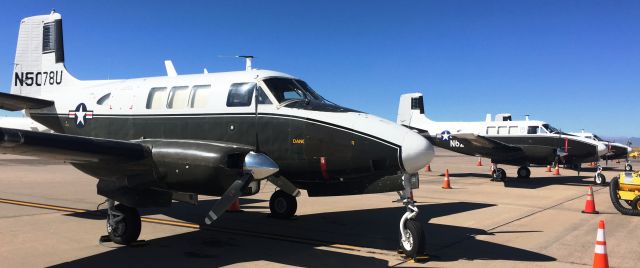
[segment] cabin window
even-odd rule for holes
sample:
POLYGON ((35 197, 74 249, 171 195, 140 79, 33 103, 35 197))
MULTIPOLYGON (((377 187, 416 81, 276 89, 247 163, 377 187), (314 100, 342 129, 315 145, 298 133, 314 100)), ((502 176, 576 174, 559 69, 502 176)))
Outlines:
POLYGON ((165 87, 155 87, 150 90, 147 101, 146 106, 147 109, 161 109, 166 106, 165 105, 167 96, 167 88, 165 87))
POLYGON ((493 135, 497 134, 497 132, 496 127, 490 126, 492 127, 487 127, 486 134, 489 135, 493 135))
POLYGON ((509 126, 509 134, 519 134, 518 127, 516 126, 509 126))
POLYGON ((254 89, 256 84, 254 83, 234 83, 230 87, 227 99, 227 103, 226 103, 228 107, 240 107, 247 106, 251 105, 253 94, 254 89))
POLYGON ((169 94, 169 100, 168 98, 167 108, 172 109, 182 109, 187 107, 189 97, 189 93, 188 86, 175 86, 177 87, 172 87, 172 88, 169 94))
POLYGON ((508 134, 508 130, 507 126, 499 126, 498 129, 498 133, 499 135, 503 135, 508 134))
POLYGON ((111 93, 109 93, 101 97, 97 100, 97 104, 99 105, 103 105, 110 99, 111 93))
POLYGON ((537 134, 538 132, 538 128, 540 127, 536 126, 528 126, 527 133, 528 134, 537 134))
POLYGON ((207 107, 210 94, 211 96, 211 85, 198 85, 192 87, 192 91, 191 95, 190 106, 192 108, 202 108, 207 107))

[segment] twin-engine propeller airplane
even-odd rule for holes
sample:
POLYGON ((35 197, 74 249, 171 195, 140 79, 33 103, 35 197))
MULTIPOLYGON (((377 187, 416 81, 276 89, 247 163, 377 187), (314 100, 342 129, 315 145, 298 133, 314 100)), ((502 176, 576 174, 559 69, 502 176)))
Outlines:
POLYGON ((417 171, 433 159, 434 149, 428 141, 413 131, 381 118, 337 105, 325 99, 302 80, 280 72, 252 69, 249 56, 246 71, 179 75, 173 69, 168 76, 124 80, 82 81, 76 79, 65 69, 61 15, 53 12, 49 15, 29 17, 21 20, 11 94, 0 93, 0 108, 13 111, 22 110, 33 119, 58 133, 43 133, 0 127, 0 153, 64 160, 80 170, 98 179, 97 193, 108 198, 108 233, 113 242, 127 245, 134 242, 140 234, 140 217, 136 208, 172 205, 172 200, 195 201, 198 195, 221 196, 204 220, 207 225, 218 219, 239 196, 258 194, 262 180, 268 180, 280 189, 271 195, 270 206, 271 214, 278 218, 290 218, 296 213, 298 189, 306 189, 309 196, 328 196, 351 195, 398 191, 407 210, 400 222, 400 243, 407 256, 415 256, 424 245, 421 225, 414 220, 418 209, 410 198, 410 191, 418 185, 417 171))
POLYGON ((629 159, 629 155, 632 151, 630 140, 627 145, 622 144, 605 140, 599 137, 598 135, 588 132, 580 131, 582 132, 569 133, 573 135, 582 137, 596 141, 606 146, 607 152, 601 156, 601 159, 606 161, 608 166, 608 160, 616 160, 623 159, 626 161, 625 166, 625 171, 632 171, 633 169, 629 159))
MULTIPOLYGON (((572 166, 587 162, 597 162, 602 154, 607 152, 606 147, 601 143, 588 139, 564 133, 542 121, 527 120, 519 121, 512 121, 510 115, 506 114, 497 115, 495 121, 491 121, 490 115, 482 122, 435 122, 428 119, 424 112, 423 95, 420 93, 402 94, 399 105, 397 123, 418 131, 436 146, 456 152, 468 155, 490 158, 492 162, 493 180, 501 181, 507 178, 506 173, 503 168, 498 168, 498 164, 504 164, 521 166, 517 172, 518 178, 530 178, 529 164, 546 165, 553 162, 555 166, 560 162, 572 166)), ((593 179, 599 184, 604 184, 606 179, 599 168, 593 179)))

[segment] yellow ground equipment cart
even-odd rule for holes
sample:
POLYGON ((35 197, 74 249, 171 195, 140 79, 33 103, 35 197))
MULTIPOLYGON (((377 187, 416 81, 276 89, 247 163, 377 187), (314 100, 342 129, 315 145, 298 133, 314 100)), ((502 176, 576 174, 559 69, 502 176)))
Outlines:
POLYGON ((623 172, 618 176, 613 178, 610 183, 610 197, 614 207, 622 214, 627 215, 640 216, 640 171, 638 172, 623 172))

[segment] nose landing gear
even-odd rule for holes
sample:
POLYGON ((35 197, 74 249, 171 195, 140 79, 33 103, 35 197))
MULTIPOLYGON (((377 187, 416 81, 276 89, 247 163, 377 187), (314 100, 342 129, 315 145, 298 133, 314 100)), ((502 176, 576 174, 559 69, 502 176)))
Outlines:
POLYGON ((416 219, 418 213, 418 209, 415 204, 415 202, 411 197, 411 182, 412 176, 419 176, 416 174, 404 174, 402 178, 403 179, 404 189, 402 192, 400 197, 406 210, 400 221, 400 237, 399 242, 401 250, 405 255, 406 257, 414 259, 424 253, 425 245, 424 236, 425 238, 423 227, 416 219))
POLYGON ((602 167, 598 164, 597 166, 596 173, 594 176, 594 182, 599 185, 605 185, 606 183, 606 178, 604 174, 602 174, 602 167))

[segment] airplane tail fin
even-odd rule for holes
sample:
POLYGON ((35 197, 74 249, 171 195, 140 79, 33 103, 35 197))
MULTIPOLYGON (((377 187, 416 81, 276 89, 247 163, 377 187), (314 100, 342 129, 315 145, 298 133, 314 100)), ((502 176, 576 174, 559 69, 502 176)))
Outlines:
POLYGON ((417 120, 414 120, 419 116, 423 118, 419 120, 431 122, 426 116, 424 112, 424 108, 423 95, 420 93, 410 93, 401 95, 398 110, 397 123, 403 125, 412 126, 412 123, 416 123, 417 120))
POLYGON ((70 85, 78 82, 75 78, 69 74, 64 65, 64 53, 62 27, 62 19, 60 14, 53 11, 48 15, 33 16, 25 18, 21 21, 18 38, 14 66, 14 71, 11 88, 11 94, 33 97, 41 96, 44 91, 70 85))

